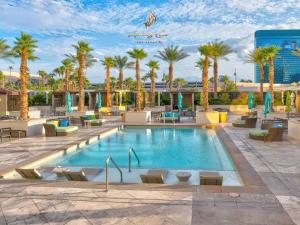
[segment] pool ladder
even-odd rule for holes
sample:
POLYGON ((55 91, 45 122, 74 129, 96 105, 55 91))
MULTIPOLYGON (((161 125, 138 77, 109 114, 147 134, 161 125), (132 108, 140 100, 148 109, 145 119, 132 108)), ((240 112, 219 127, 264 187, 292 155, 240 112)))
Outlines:
POLYGON ((117 164, 110 155, 106 160, 106 172, 105 183, 105 187, 106 191, 108 191, 109 181, 108 182, 109 168, 109 162, 111 161, 118 171, 119 171, 120 175, 120 182, 123 183, 123 175, 122 171, 117 164))
POLYGON ((132 147, 130 147, 128 153, 128 171, 131 172, 131 153, 133 153, 138 163, 138 166, 140 166, 140 161, 136 153, 132 147))

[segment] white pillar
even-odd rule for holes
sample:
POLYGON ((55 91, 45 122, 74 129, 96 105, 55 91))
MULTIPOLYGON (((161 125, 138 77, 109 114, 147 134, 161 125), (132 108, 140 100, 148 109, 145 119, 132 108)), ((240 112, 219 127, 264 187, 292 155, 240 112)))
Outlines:
POLYGON ((192 94, 192 111, 195 111, 194 106, 194 91, 192 94))

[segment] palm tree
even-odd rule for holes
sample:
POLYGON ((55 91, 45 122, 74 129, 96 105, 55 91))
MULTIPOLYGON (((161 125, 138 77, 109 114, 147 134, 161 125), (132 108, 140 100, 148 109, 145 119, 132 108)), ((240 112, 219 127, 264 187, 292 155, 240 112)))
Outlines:
POLYGON ((176 83, 177 90, 179 90, 185 85, 186 81, 182 78, 176 78, 174 81, 175 85, 176 83))
POLYGON ((226 60, 228 59, 225 56, 233 52, 230 46, 221 41, 216 41, 212 43, 211 42, 212 49, 212 53, 211 57, 213 60, 213 65, 214 83, 214 97, 217 98, 218 79, 218 59, 223 58, 226 60))
POLYGON ((140 72, 140 60, 142 60, 147 57, 147 53, 142 49, 136 49, 136 48, 131 51, 129 51, 127 52, 131 58, 133 58, 137 61, 135 62, 136 72, 136 89, 137 95, 136 102, 137 110, 139 111, 141 110, 141 106, 142 96, 141 89, 140 72))
POLYGON ((133 68, 134 62, 128 62, 128 57, 126 56, 115 56, 114 58, 116 66, 116 67, 119 71, 119 89, 122 90, 123 90, 123 83, 124 77, 123 70, 126 68, 131 68, 129 69, 133 68))
POLYGON ((274 93, 273 89, 274 77, 274 59, 277 54, 277 53, 282 49, 278 47, 273 45, 274 46, 268 46, 263 48, 263 51, 267 59, 269 66, 269 72, 268 76, 269 84, 269 91, 272 98, 272 106, 274 102, 274 93))
POLYGON ((180 50, 178 46, 173 46, 173 45, 171 46, 166 48, 162 51, 160 51, 159 50, 158 55, 155 56, 169 63, 169 84, 170 94, 172 90, 173 80, 173 64, 189 56, 190 55, 186 54, 181 48, 180 50))
POLYGON ((162 77, 162 81, 166 83, 166 90, 167 92, 167 87, 169 83, 169 76, 167 74, 163 73, 162 77))
POLYGON ((40 78, 41 84, 43 84, 39 86, 42 86, 44 87, 45 85, 45 81, 47 74, 44 70, 40 70, 39 69, 38 74, 40 78))
POLYGON ((264 66, 267 60, 265 53, 263 48, 259 47, 261 48, 256 48, 256 49, 249 53, 246 59, 246 62, 250 63, 254 63, 258 65, 259 66, 260 80, 260 97, 263 101, 263 93, 264 75, 264 66))
POLYGON ((151 106, 154 107, 155 107, 155 78, 157 77, 156 75, 156 71, 154 71, 159 69, 159 62, 154 60, 150 60, 146 65, 147 66, 150 68, 150 72, 151 86, 151 106))
POLYGON ((102 65, 104 65, 106 68, 106 91, 107 103, 107 107, 111 107, 111 99, 110 90, 111 92, 110 87, 110 68, 112 68, 116 67, 116 65, 114 59, 111 57, 105 57, 102 61, 101 59, 102 65))
POLYGON ((28 119, 28 105, 27 86, 27 72, 28 68, 27 64, 28 60, 35 60, 39 58, 34 55, 34 54, 37 47, 36 42, 37 44, 37 40, 33 39, 30 35, 21 32, 20 37, 17 37, 14 43, 15 45, 13 49, 13 52, 15 56, 20 58, 20 77, 21 83, 20 104, 20 118, 24 120, 28 119))
POLYGON ((62 91, 63 87, 62 81, 65 69, 64 66, 60 66, 58 67, 53 70, 53 73, 57 75, 59 80, 58 79, 59 86, 62 91))
POLYGON ((12 52, 9 46, 9 45, 6 44, 6 40, 4 39, 0 39, 0 59, 4 59, 7 60, 12 56, 12 52))
POLYGON ((79 65, 78 69, 79 89, 79 95, 78 110, 79 112, 83 112, 84 110, 84 69, 87 68, 87 63, 86 59, 88 58, 92 58, 91 51, 93 51, 93 47, 92 49, 87 42, 82 41, 78 41, 76 45, 73 45, 74 49, 75 47, 76 53, 75 58, 79 65))
POLYGON ((63 68, 64 66, 65 82, 65 90, 68 91, 69 91, 69 84, 70 78, 70 74, 74 68, 74 65, 71 59, 69 58, 65 58, 67 59, 62 60, 63 68))
POLYGON ((207 111, 209 110, 208 105, 208 90, 209 92, 208 85, 208 74, 209 62, 209 58, 212 57, 212 53, 213 49, 211 44, 206 44, 199 47, 198 50, 200 53, 200 54, 204 56, 202 67, 202 78, 203 96, 203 102, 204 110, 207 111))

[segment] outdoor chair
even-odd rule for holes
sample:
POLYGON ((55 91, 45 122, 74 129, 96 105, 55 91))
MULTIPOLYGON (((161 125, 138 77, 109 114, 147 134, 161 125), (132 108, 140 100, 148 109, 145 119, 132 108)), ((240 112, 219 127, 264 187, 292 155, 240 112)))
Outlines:
POLYGON ((82 126, 85 126, 84 122, 85 120, 89 120, 92 127, 93 126, 100 126, 102 125, 104 120, 100 119, 99 116, 100 115, 88 115, 84 116, 81 116, 80 119, 82 126))
POLYGON ((66 177, 69 181, 88 181, 87 175, 88 176, 95 176, 99 174, 104 170, 102 169, 87 168, 83 168, 79 171, 68 171, 66 170, 61 172, 62 175, 66 177))
POLYGON ((283 141, 283 137, 284 129, 283 127, 270 127, 266 129, 251 129, 249 132, 249 136, 250 138, 255 140, 270 141, 283 141))
POLYGON ((46 137, 61 136, 66 136, 73 133, 78 131, 78 127, 76 126, 59 127, 52 123, 44 123, 43 126, 45 130, 45 133, 46 137))
POLYGON ((148 170, 147 174, 141 174, 140 177, 143 183, 149 183, 164 184, 164 180, 168 173, 168 171, 166 170, 148 170))
POLYGON ((200 172, 199 175, 200 185, 215 185, 222 186, 223 180, 223 176, 222 176, 217 172, 200 172))
POLYGON ((1 143, 2 143, 4 138, 9 138, 7 139, 11 140, 11 132, 10 134, 11 128, 1 128, 0 131, 0 135, 1 143))
POLYGON ((247 112, 246 115, 242 115, 241 118, 241 120, 244 120, 249 117, 257 117, 257 111, 252 111, 254 112, 247 112))
POLYGON ((244 119, 246 120, 236 120, 231 124, 235 127, 251 128, 255 128, 256 126, 257 121, 257 117, 248 117, 246 118, 244 119))
POLYGON ((160 121, 166 123, 170 122, 173 123, 177 123, 175 122, 179 123, 180 121, 180 113, 178 112, 165 112, 161 113, 160 121))

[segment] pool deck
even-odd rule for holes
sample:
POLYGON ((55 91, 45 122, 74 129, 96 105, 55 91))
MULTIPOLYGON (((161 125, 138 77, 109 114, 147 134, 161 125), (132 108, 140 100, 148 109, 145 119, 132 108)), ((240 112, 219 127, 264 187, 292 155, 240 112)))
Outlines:
MULTIPOLYGON (((17 180, 0 180, 0 224, 88 224, 149 225, 181 225, 185 224, 222 225, 285 225, 300 224, 300 143, 292 140, 281 142, 266 143, 250 140, 247 136, 247 129, 241 128, 234 128, 229 125, 224 128, 224 135, 230 138, 238 149, 243 156, 237 155, 236 160, 248 159, 245 163, 241 163, 240 169, 245 171, 249 184, 245 187, 232 188, 228 187, 214 187, 154 185, 111 185, 111 191, 105 192, 102 184, 87 182, 61 182, 17 180), (239 193, 239 197, 231 197, 232 192, 239 193)), ((85 138, 92 136, 109 128, 109 124, 101 128, 81 129, 76 135, 65 137, 45 138, 39 137, 16 140, 0 144, 0 169, 4 170, 17 164, 43 153, 51 151, 69 144, 79 143, 85 138)))

